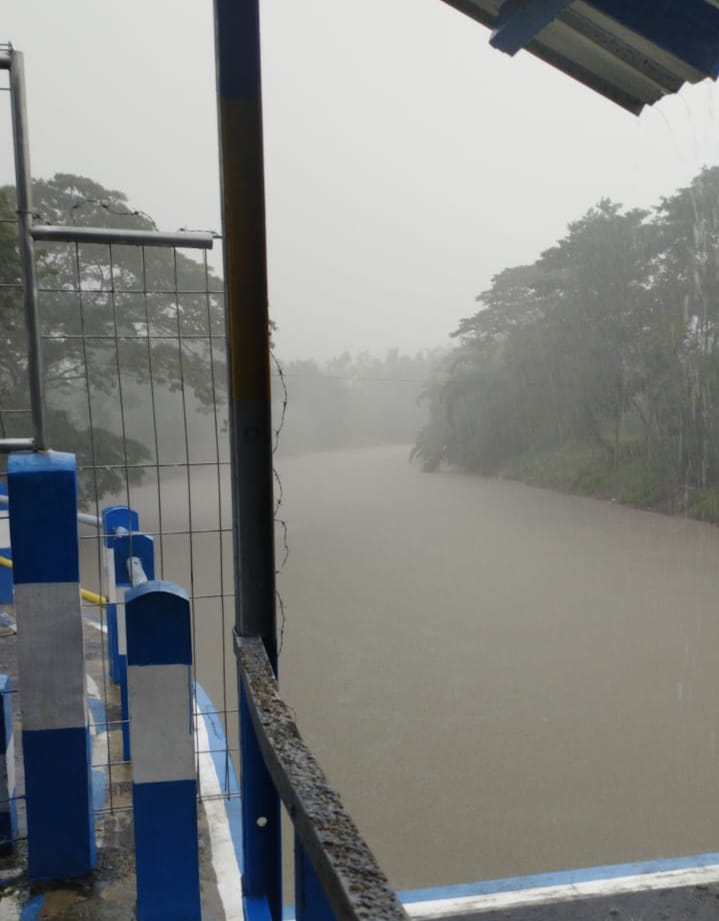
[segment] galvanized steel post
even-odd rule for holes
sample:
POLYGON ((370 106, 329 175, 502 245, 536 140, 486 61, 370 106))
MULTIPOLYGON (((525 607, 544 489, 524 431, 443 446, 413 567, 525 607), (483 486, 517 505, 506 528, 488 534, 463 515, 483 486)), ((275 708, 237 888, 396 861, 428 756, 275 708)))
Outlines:
MULTIPOLYGON (((233 517, 236 593, 236 634, 262 638, 275 672, 277 667, 270 369, 260 61, 259 0, 215 0, 215 38, 223 211, 232 466, 233 517)), ((280 801, 262 760, 243 697, 241 704, 241 726, 244 852, 244 889, 247 899, 266 899, 273 919, 279 921, 281 913, 280 801)))
POLYGON ((19 225, 19 243, 23 274, 26 330, 28 343, 28 370, 30 398, 33 421, 33 447, 37 450, 47 450, 46 419, 42 375, 42 364, 37 297, 37 287, 32 230, 32 201, 31 178, 25 97, 23 57, 20 52, 13 50, 10 55, 10 92, 14 142, 17 197, 17 209, 19 225))

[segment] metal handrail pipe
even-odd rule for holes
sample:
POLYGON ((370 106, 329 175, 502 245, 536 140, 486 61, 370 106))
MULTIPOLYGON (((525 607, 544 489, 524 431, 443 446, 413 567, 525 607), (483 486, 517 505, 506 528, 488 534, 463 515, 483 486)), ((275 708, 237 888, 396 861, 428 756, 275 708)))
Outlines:
POLYGON ((11 55, 7 53, 0 53, 0 70, 10 70, 12 61, 11 55))
POLYGON ((46 225, 34 224, 31 231, 33 239, 37 242, 65 242, 85 244, 105 244, 189 248, 210 250, 213 246, 213 235, 208 232, 167 232, 110 228, 81 227, 60 225, 46 225))
POLYGON ((17 451, 33 451, 36 447, 34 438, 0 438, 0 453, 7 453, 17 451))
POLYGON ((128 575, 132 586, 135 587, 148 581, 141 558, 136 557, 128 557, 127 564, 128 575))
POLYGON ((77 512, 77 518, 79 523, 91 526, 100 529, 102 526, 102 520, 98 517, 87 513, 77 512))
MULTIPOLYGON (((102 526, 102 520, 98 517, 87 513, 79 512, 77 514, 77 519, 79 523, 100 529, 102 526)), ((9 497, 6 495, 0 494, 0 506, 9 506, 9 497)))

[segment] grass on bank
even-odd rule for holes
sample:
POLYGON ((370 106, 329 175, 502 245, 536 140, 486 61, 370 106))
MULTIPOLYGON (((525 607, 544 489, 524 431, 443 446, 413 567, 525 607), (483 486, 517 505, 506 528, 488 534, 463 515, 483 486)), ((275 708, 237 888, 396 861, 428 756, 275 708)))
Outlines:
POLYGON ((719 486, 701 489, 676 482, 671 462, 666 454, 658 453, 649 460, 637 443, 625 443, 617 459, 601 445, 574 442, 542 452, 520 455, 507 461, 498 472, 500 476, 555 490, 613 500, 635 507, 670 514, 678 514, 719 525, 719 486))

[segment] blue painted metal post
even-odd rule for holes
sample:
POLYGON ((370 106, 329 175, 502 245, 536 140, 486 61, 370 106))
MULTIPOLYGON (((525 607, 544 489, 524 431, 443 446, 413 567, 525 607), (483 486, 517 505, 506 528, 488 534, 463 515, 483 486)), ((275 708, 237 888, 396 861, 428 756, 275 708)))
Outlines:
POLYGON ((201 921, 193 719, 191 626, 189 599, 183 589, 169 582, 149 580, 127 593, 126 606, 128 680, 131 720, 132 770, 138 921, 201 921))
POLYGON ((296 921, 337 921, 314 869, 297 835, 295 835, 295 915, 296 921))
POLYGON ((17 820, 15 778, 15 758, 10 678, 6 675, 0 675, 0 857, 12 854, 17 836, 17 820))
POLYGON ((127 593, 132 586, 130 562, 131 558, 139 559, 146 580, 154 580, 154 542, 152 537, 137 532, 123 533, 120 529, 113 541, 114 566, 116 574, 116 585, 119 592, 117 604, 118 674, 117 681, 120 687, 123 749, 123 759, 128 762, 131 757, 131 746, 129 726, 129 706, 127 672, 126 617, 126 601, 127 593))
POLYGON ((54 452, 11 454, 8 460, 11 538, 14 554, 15 607, 18 625, 18 656, 28 832, 29 872, 34 880, 83 876, 96 865, 91 786, 91 752, 85 684, 85 662, 79 580, 79 545, 77 515, 77 467, 74 455, 54 452))
POLYGON ((129 531, 139 531, 139 518, 137 512, 125 506, 118 505, 104 508, 102 512, 102 525, 104 556, 104 594, 107 599, 106 614, 108 633, 108 654, 111 678, 115 684, 120 682, 120 668, 117 617, 117 577, 114 547, 115 532, 119 528, 129 531))
MULTIPOLYGON (((0 556, 10 559, 12 558, 8 513, 8 508, 4 502, 0 502, 0 556)), ((12 570, 8 568, 0 566, 0 603, 12 603, 13 599, 13 581, 12 570)), ((6 484, 0 482, 0 496, 7 496, 8 493, 6 484)))

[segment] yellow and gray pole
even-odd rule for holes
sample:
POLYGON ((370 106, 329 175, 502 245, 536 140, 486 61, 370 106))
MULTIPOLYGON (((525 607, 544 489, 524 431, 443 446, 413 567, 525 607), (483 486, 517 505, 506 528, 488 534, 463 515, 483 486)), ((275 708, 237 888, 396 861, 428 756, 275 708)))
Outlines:
MULTIPOLYGON (((215 36, 223 216, 232 476, 234 568, 236 597, 235 637, 261 637, 275 672, 277 668, 270 365, 260 60, 259 0, 215 0, 215 36)), ((243 827, 243 885, 245 898, 265 901, 273 921, 280 921, 282 914, 279 798, 260 755, 257 739, 249 718, 246 701, 240 687, 243 827)))

